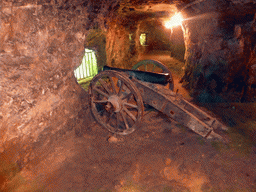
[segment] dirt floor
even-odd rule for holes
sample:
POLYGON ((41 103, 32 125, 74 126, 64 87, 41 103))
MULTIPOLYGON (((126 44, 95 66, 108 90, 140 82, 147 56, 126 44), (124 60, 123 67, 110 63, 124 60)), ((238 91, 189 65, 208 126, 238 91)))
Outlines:
MULTIPOLYGON (((26 182, 15 187, 9 184, 10 191, 75 191, 73 192, 91 191, 144 192, 165 192, 169 191, 182 192, 188 192, 241 191, 256 192, 256 148, 255 143, 243 146, 246 141, 229 144, 224 144, 220 142, 213 142, 205 139, 186 128, 174 122, 159 112, 152 109, 147 109, 138 129, 132 134, 125 136, 113 135, 106 130, 100 127, 91 115, 89 107, 85 112, 88 118, 88 123, 83 131, 74 130, 63 136, 62 139, 49 139, 48 144, 37 146, 35 149, 35 156, 28 167, 23 168, 16 181, 20 181, 19 177, 26 178, 26 182), (247 152, 239 151, 237 145, 247 148, 247 152)), ((179 75, 174 75, 175 88, 187 98, 190 99, 188 93, 183 89, 179 83, 179 75)), ((227 106, 232 110, 240 109, 238 105, 226 105, 222 104, 219 108, 215 107, 214 110, 220 110, 227 106)), ((256 118, 255 114, 251 114, 250 119, 255 122, 256 118)), ((168 63, 168 57, 163 55, 162 59, 168 63)), ((256 104, 251 104, 253 109, 256 111, 256 104)), ((159 55, 158 60, 162 60, 159 55)), ((151 57, 156 59, 155 55, 151 57)), ((170 60, 174 59, 169 57, 170 60)))

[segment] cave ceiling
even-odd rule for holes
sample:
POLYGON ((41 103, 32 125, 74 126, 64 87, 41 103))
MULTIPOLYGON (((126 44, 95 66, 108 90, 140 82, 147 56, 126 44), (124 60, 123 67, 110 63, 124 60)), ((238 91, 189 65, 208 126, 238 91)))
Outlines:
POLYGON ((198 14, 213 12, 220 12, 227 16, 232 17, 235 19, 239 19, 241 17, 245 17, 249 15, 254 15, 256 8, 256 0, 218 0, 214 1, 206 0, 153 0, 149 1, 143 0, 137 0, 133 1, 127 0, 121 0, 117 3, 120 7, 118 13, 123 16, 131 19, 140 20, 151 18, 164 18, 173 16, 176 12, 182 11, 187 17, 194 16, 198 14))
POLYGON ((90 0, 67 0, 62 2, 61 9, 71 9, 78 6, 82 6, 87 7, 89 12, 92 12, 94 17, 99 14, 103 11, 106 16, 110 18, 112 14, 117 15, 121 17, 133 20, 142 20, 156 18, 165 18, 173 16, 177 12, 182 11, 185 17, 191 17, 200 14, 212 12, 220 12, 236 19, 241 16, 243 17, 247 15, 254 15, 256 8, 256 0, 217 0, 213 1, 209 0, 148 0, 108 0, 104 1, 90 0))

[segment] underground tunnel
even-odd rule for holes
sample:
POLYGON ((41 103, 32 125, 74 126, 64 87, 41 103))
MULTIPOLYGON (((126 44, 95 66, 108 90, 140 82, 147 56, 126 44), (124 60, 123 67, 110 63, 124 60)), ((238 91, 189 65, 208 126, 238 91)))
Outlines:
MULTIPOLYGON (((154 0, 150 1, 140 0, 35 0, 1 0, 0 8, 0 191, 231 191, 256 191, 256 185, 256 58, 256 0, 154 0), (185 98, 200 110, 206 111, 217 120, 211 123, 219 121, 228 128, 220 133, 228 142, 210 141, 188 129, 181 123, 173 120, 175 110, 169 110, 167 116, 157 109, 153 102, 151 108, 141 101, 140 105, 144 114, 143 119, 137 124, 138 128, 134 133, 124 136, 109 132, 100 125, 91 109, 89 90, 93 78, 100 74, 104 74, 104 66, 126 70, 149 70, 138 68, 145 65, 145 60, 150 61, 154 69, 164 64, 159 76, 153 76, 158 81, 163 73, 170 73, 173 79, 168 91, 176 95, 177 101, 181 97, 185 98), (179 13, 183 17, 178 26, 166 26, 179 13)), ((125 88, 143 93, 133 85, 137 80, 121 76, 122 81, 130 83, 125 88)), ((115 113, 119 112, 119 105, 115 103, 119 98, 111 97, 110 105, 115 107, 115 113)), ((158 98, 163 110, 163 99, 147 94, 144 98, 158 98)), ((129 122, 123 118, 123 127, 129 127, 129 122)), ((139 105, 127 104, 137 109, 139 105)), ((132 120, 137 119, 127 112, 132 120)), ((136 97, 134 103, 142 98, 136 97)), ((118 83, 121 92, 122 83, 118 83)))

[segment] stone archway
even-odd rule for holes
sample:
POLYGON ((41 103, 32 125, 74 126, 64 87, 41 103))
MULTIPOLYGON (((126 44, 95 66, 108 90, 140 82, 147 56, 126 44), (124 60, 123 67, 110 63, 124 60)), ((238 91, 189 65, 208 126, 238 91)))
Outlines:
POLYGON ((76 77, 78 81, 84 80, 88 78, 94 77, 98 72, 97 64, 97 60, 96 56, 95 51, 85 48, 85 53, 82 60, 81 65, 75 69, 74 74, 75 72, 75 77, 76 77))

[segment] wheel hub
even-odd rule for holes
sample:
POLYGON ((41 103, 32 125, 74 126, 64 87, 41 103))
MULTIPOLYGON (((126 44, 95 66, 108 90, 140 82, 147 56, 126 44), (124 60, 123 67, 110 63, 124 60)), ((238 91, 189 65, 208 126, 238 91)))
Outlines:
POLYGON ((119 96, 115 95, 111 95, 108 99, 108 102, 111 103, 112 107, 113 105, 114 112, 120 112, 122 107, 121 102, 121 100, 119 96))

